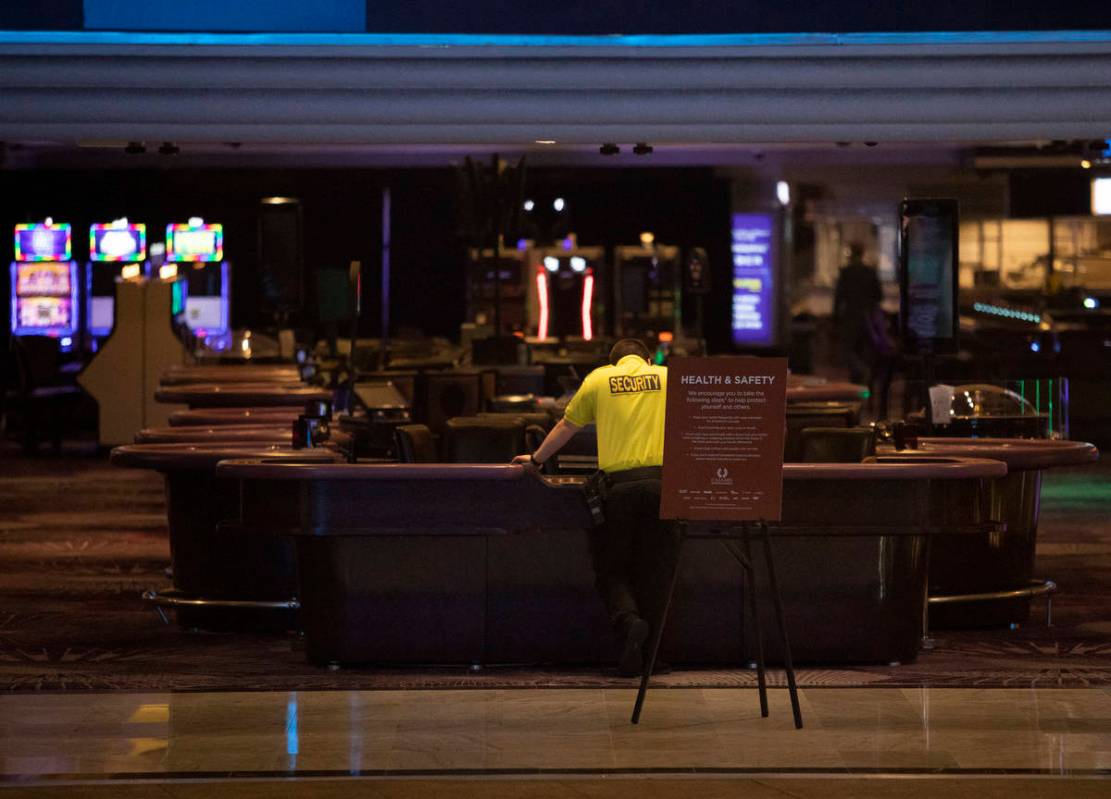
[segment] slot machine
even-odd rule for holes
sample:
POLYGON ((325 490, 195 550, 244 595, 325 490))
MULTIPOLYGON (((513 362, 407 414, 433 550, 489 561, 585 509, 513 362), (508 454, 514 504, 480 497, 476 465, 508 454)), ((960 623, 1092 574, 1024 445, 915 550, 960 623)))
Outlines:
POLYGON ((43 335, 57 338, 62 351, 72 350, 79 327, 78 278, 76 262, 72 261, 72 229, 70 224, 56 224, 49 218, 44 223, 15 225, 15 259, 10 266, 11 294, 11 313, 10 328, 13 336, 43 335))
POLYGON ((680 327, 680 263, 678 247, 658 244, 646 233, 640 246, 616 246, 614 266, 615 334, 619 337, 631 337, 657 341, 662 333, 674 334, 680 327))
POLYGON ((599 247, 557 247, 534 250, 533 277, 537 311, 536 323, 537 338, 543 340, 551 338, 593 340, 597 332, 596 321, 599 315, 600 282, 603 262, 603 249, 599 247))
POLYGON ((499 335, 504 335, 511 331, 526 330, 533 298, 529 293, 530 282, 528 274, 528 250, 522 249, 503 249, 496 269, 492 248, 483 250, 471 249, 468 255, 466 288, 467 294, 466 320, 481 328, 494 325, 495 315, 495 279, 500 281, 500 295, 502 331, 492 331, 499 335))
POLYGON ((102 342, 113 330, 115 319, 116 283, 120 281, 138 280, 149 276, 149 266, 146 262, 146 225, 132 224, 124 217, 107 224, 91 224, 89 236, 89 261, 86 272, 86 328, 89 339, 89 348, 96 352, 102 342))
MULTIPOLYGON (((177 274, 187 283, 187 296, 185 302, 185 322, 207 349, 221 351, 229 348, 231 336, 230 315, 231 284, 230 277, 230 264, 223 259, 223 226, 219 224, 206 224, 203 219, 193 217, 186 224, 167 224, 165 248, 166 266, 161 268, 177 267, 177 274)), ((164 273, 164 279, 172 276, 164 273)))

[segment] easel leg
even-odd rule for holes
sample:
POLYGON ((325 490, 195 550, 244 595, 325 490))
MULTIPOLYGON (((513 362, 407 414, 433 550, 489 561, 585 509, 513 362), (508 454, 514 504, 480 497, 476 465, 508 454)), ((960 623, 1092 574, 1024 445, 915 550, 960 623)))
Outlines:
POLYGON ((790 644, 784 616, 783 605, 776 577, 773 557, 766 523, 760 522, 760 528, 762 534, 769 582, 779 628, 783 644, 784 658, 784 664, 796 730, 801 729, 803 725, 796 683, 790 644))
POLYGON ((748 565, 742 564, 744 568, 744 578, 747 584, 747 602, 752 617, 756 643, 756 654, 758 689, 761 713, 761 717, 768 717, 769 713, 767 694, 766 677, 762 627, 759 610, 756 599, 755 572, 753 566, 748 525, 744 524, 741 529, 744 555, 748 565))
POLYGON ((926 575, 924 579, 922 602, 922 612, 920 650, 931 650, 935 648, 936 642, 930 635, 929 606, 929 571, 928 566, 930 557, 931 539, 928 534, 924 536, 925 548, 926 575))
POLYGON ((649 656, 645 664, 631 720, 631 724, 638 724, 646 695, 650 678, 655 666, 663 633, 669 614, 681 567, 683 548, 686 538, 686 526, 680 522, 678 549, 675 562, 675 567, 671 578, 666 600, 662 609, 658 624, 653 632, 649 656))

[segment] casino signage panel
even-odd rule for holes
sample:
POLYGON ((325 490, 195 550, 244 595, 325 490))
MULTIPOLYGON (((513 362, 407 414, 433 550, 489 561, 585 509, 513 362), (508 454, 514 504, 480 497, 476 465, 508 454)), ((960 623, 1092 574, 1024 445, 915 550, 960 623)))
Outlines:
POLYGON ((732 335, 736 347, 769 347, 775 344, 775 333, 777 322, 774 259, 774 218, 770 213, 738 213, 732 215, 732 256, 733 268, 732 335))

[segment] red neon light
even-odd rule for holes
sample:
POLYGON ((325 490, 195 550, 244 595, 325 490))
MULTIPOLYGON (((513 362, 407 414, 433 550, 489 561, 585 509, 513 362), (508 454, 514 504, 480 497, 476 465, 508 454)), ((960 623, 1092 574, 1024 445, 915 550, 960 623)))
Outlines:
POLYGON ((584 278, 584 282, 582 308, 582 327, 584 340, 592 340, 592 301, 594 278, 592 272, 588 271, 584 278))
POLYGON ((537 273, 536 280, 540 312, 538 330, 538 338, 543 339, 547 338, 549 318, 547 279, 542 267, 537 273))

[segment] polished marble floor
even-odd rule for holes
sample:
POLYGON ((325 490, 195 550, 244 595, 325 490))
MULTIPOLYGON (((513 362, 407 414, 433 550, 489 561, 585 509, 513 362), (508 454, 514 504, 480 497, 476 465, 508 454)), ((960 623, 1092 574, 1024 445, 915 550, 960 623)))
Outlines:
POLYGON ((760 718, 754 689, 661 689, 650 692, 641 725, 628 724, 634 690, 389 691, 22 694, 0 696, 0 784, 15 785, 35 781, 170 778, 383 776, 620 775, 633 773, 714 775, 914 774, 1095 777, 1110 793, 1111 751, 1111 689, 982 689, 812 688, 801 691, 805 729, 794 730, 785 690, 772 691, 770 718, 760 718))

